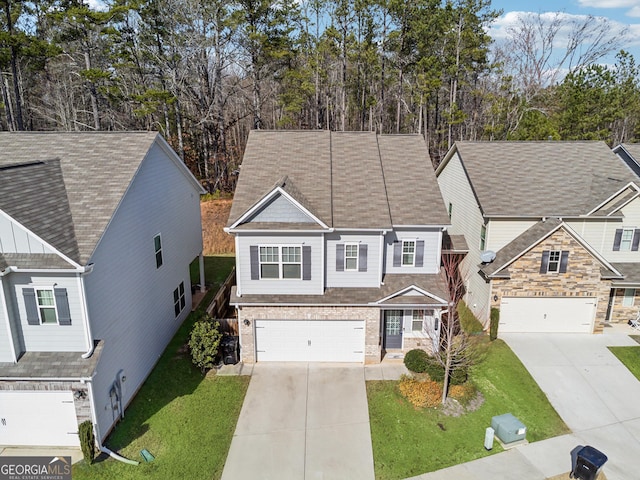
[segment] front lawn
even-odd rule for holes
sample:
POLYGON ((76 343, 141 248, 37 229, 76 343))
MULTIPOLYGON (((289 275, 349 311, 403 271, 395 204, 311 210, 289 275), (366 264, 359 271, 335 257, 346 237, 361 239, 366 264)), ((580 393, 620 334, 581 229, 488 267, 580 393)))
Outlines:
POLYGON ((511 412, 527 426, 527 440, 532 442, 566 433, 570 431, 550 404, 544 394, 509 347, 500 340, 489 342, 486 336, 480 340, 484 349, 483 361, 471 369, 471 377, 485 397, 485 402, 477 411, 458 417, 449 417, 434 409, 417 410, 400 395, 395 381, 377 381, 367 382, 367 390, 376 477, 380 479, 399 479, 414 476, 485 456, 502 450, 496 440, 492 452, 487 452, 483 446, 485 431, 490 425, 493 416, 511 412))
MULTIPOLYGON (((183 347, 189 334, 195 316, 191 314, 174 337, 151 374, 125 412, 125 418, 115 429, 104 445, 126 457, 141 461, 140 450, 146 449, 156 457, 152 463, 142 463, 138 466, 131 466, 103 456, 91 467, 82 462, 73 467, 73 479, 159 479, 215 479, 220 478, 249 381, 249 377, 203 377, 199 369, 192 366, 189 354, 183 347)), ((211 284, 210 298, 227 276, 233 263, 233 257, 206 257, 207 284, 211 284)), ((206 308, 208 298, 198 308, 206 308)))
POLYGON ((638 380, 640 380, 640 346, 619 346, 617 347, 608 347, 611 352, 619 359, 638 380))

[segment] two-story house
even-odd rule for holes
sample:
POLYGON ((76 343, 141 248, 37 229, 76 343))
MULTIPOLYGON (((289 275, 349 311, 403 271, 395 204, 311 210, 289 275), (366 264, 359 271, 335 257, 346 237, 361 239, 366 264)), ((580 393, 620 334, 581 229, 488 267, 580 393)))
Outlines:
POLYGON ((439 268, 443 231, 450 223, 430 165, 427 147, 420 136, 318 131, 252 131, 249 136, 226 231, 235 236, 237 281, 229 302, 237 308, 242 361, 297 361, 380 362, 383 352, 399 352, 418 347, 430 349, 437 343, 441 313, 447 306, 447 291, 439 268))
POLYGON ((202 244, 199 197, 203 189, 161 136, 155 133, 1 133, 0 138, 0 445, 79 446, 78 424, 87 419, 93 423, 98 442, 104 439, 146 378, 173 335, 189 312, 191 304, 190 262, 202 255, 202 244))
POLYGON ((640 286, 640 203, 637 179, 628 167, 616 157, 604 142, 457 142, 449 151, 435 173, 451 218, 451 233, 465 235, 469 250, 461 268, 466 282, 465 300, 476 315, 486 323, 492 306, 500 309, 499 332, 599 332, 606 321, 626 321, 637 313, 638 301, 635 288, 640 286))

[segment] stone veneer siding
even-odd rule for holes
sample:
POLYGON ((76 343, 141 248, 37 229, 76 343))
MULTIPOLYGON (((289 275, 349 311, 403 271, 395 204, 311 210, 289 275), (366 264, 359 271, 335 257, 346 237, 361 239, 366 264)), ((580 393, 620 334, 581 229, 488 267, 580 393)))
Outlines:
POLYGON ((89 394, 87 385, 79 382, 57 381, 0 381, 0 391, 64 391, 79 390, 85 393, 84 398, 80 399, 74 398, 74 403, 78 425, 86 420, 92 421, 89 394))
POLYGON ((597 297, 597 306, 594 324, 593 333, 602 333, 611 285, 610 281, 600 279, 600 270, 601 264, 598 260, 569 234, 564 229, 560 229, 508 266, 510 274, 510 279, 492 279, 490 296, 491 306, 499 308, 502 296, 515 297, 597 297), (541 274, 540 269, 543 250, 558 250, 569 251, 567 273, 553 273, 541 274), (493 300, 496 295, 498 300, 493 300))
POLYGON ((627 307, 622 305, 625 288, 616 288, 614 296, 610 321, 613 323, 626 323, 631 319, 635 319, 638 315, 640 303, 640 289, 635 289, 634 305, 627 307))
POLYGON ((241 340, 241 361, 248 363, 256 362, 255 349, 255 320, 365 320, 365 364, 379 363, 381 362, 380 309, 368 307, 319 306, 315 307, 301 306, 278 307, 270 306, 243 306, 238 311, 238 322, 241 340), (244 324, 245 318, 251 322, 249 326, 244 324))

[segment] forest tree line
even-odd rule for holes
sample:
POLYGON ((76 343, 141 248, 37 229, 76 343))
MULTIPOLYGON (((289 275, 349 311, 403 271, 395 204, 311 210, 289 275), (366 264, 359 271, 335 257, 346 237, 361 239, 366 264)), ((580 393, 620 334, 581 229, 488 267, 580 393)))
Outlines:
POLYGON ((82 0, 0 0, 0 130, 159 130, 209 190, 231 191, 249 129, 329 129, 423 134, 435 164, 456 140, 601 139, 612 145, 640 137, 640 102, 639 73, 633 57, 623 50, 626 34, 602 18, 533 13, 509 28, 506 38, 493 42, 488 27, 500 15, 487 0, 112 0, 96 11, 82 0), (602 59, 617 52, 616 65, 604 65, 602 59))

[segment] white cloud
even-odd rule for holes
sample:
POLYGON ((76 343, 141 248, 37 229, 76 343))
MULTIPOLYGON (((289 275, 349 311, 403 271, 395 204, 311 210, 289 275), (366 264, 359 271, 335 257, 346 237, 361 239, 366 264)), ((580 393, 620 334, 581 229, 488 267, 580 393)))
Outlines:
POLYGON ((605 8, 622 8, 635 7, 639 5, 640 1, 636 0, 578 0, 578 4, 582 7, 605 8))
POLYGON ((627 16, 632 17, 640 17, 640 6, 634 6, 634 7, 627 11, 626 14, 627 16))

